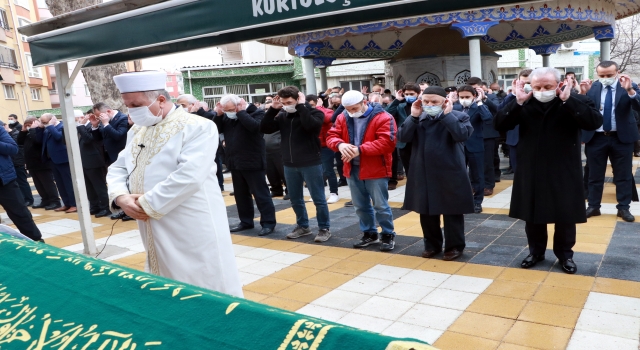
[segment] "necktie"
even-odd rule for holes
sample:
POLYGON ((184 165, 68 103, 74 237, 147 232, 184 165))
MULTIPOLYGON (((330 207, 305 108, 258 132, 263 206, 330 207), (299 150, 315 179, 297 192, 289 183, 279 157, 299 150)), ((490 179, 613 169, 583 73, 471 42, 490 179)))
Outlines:
POLYGON ((468 113, 469 109, 468 107, 464 107, 463 110, 464 113, 468 113))
POLYGON ((612 86, 606 86, 607 91, 605 99, 603 114, 603 131, 607 132, 611 131, 612 127, 612 111, 613 105, 612 90, 612 86))

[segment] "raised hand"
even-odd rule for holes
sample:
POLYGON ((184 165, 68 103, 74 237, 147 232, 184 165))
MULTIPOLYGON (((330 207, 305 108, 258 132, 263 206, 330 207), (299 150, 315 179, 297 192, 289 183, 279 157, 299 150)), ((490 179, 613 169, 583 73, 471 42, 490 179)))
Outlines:
POLYGON ((585 79, 579 84, 580 90, 580 94, 586 95, 587 93, 590 89, 592 84, 590 80, 589 79, 585 79))
POLYGON ((219 102, 217 102, 214 110, 217 116, 222 116, 224 113, 222 106, 219 102))
POLYGON ((411 116, 415 117, 419 117, 422 113, 422 101, 421 99, 417 99, 411 106, 411 116))
POLYGON ((243 99, 242 98, 238 104, 237 104, 236 108, 236 112, 238 112, 243 111, 247 109, 247 102, 243 99))
POLYGON ((525 83, 522 81, 518 80, 516 86, 515 90, 515 94, 517 101, 517 103, 521 105, 525 102, 530 99, 533 94, 533 91, 527 93, 524 91, 524 87, 525 83))
POLYGON ((280 100, 280 96, 275 96, 273 99, 271 107, 275 109, 282 109, 283 105, 281 101, 280 100))
POLYGON ((366 95, 368 91, 368 87, 367 86, 363 86, 361 89, 361 93, 364 95, 366 95))
POLYGON ((452 112, 453 108, 453 104, 449 99, 445 100, 445 104, 443 113, 446 115, 452 112))
POLYGON ((558 88, 559 92, 558 96, 559 96, 562 101, 566 101, 569 99, 571 92, 574 87, 575 82, 571 79, 570 78, 566 78, 563 84, 558 88), (565 87, 562 90, 561 87, 565 87))
POLYGON ((299 92, 298 97, 297 103, 300 104, 304 104, 306 103, 306 99, 305 95, 301 92, 299 92))
POLYGON ((631 94, 636 92, 633 91, 632 82, 631 78, 627 75, 625 74, 621 74, 619 78, 619 79, 621 86, 631 94))
POLYGON ((395 94, 397 100, 398 99, 399 101, 403 101, 405 99, 403 94, 402 90, 397 90, 395 94))

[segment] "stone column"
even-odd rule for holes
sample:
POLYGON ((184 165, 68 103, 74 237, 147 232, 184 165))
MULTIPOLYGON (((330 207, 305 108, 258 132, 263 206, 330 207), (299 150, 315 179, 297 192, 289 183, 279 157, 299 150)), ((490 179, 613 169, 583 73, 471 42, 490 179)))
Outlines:
POLYGON ((320 91, 318 92, 323 92, 327 90, 328 86, 327 81, 327 67, 331 65, 335 58, 325 57, 315 57, 313 60, 314 66, 319 69, 320 75, 320 91))
POLYGON ((313 57, 303 57, 304 70, 306 82, 306 94, 317 94, 316 82, 315 77, 315 69, 313 63, 313 57))
POLYGON ((609 25, 608 26, 594 27, 593 30, 595 37, 600 43, 600 61, 610 61, 611 42, 615 37, 615 28, 609 25))
POLYGON ((483 75, 482 68, 482 62, 481 45, 480 41, 488 32, 491 27, 500 24, 496 21, 491 22, 465 22, 455 23, 451 25, 451 28, 456 30, 461 33, 462 36, 469 39, 470 73, 472 77, 478 77, 484 80, 488 77, 483 75))
POLYGON ((561 46, 561 44, 549 44, 545 45, 531 46, 530 49, 534 51, 537 55, 541 55, 543 60, 543 67, 551 67, 550 60, 550 55, 553 54, 557 53, 557 51, 561 46))

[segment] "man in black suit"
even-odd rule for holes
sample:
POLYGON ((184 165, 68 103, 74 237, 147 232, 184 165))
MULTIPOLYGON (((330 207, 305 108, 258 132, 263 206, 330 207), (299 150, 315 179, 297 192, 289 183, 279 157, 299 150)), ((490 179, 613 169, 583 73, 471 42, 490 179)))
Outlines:
POLYGON ((95 215, 96 218, 110 216, 108 192, 106 184, 106 177, 105 158, 102 140, 94 136, 93 130, 97 130, 101 128, 100 121, 90 110, 83 116, 81 111, 75 111, 80 119, 77 123, 77 130, 79 138, 79 143, 86 189, 90 205, 90 214, 95 215))
POLYGON ((595 131, 583 131, 582 138, 589 167, 589 183, 587 217, 602 215, 600 210, 607 164, 607 160, 610 160, 614 176, 613 181, 616 186, 617 207, 618 211, 617 216, 628 222, 636 220, 629 210, 633 192, 632 161, 634 144, 640 137, 634 115, 631 110, 640 111, 640 91, 627 75, 620 74, 617 63, 610 61, 603 61, 596 67, 596 72, 599 78, 590 88, 587 95, 595 104, 603 116, 603 125, 595 131))
POLYGON ((93 106, 93 113, 99 118, 101 125, 99 136, 103 142, 106 153, 105 159, 107 167, 117 160, 118 154, 125 148, 126 144, 128 128, 128 116, 117 110, 114 110, 101 101, 93 106))

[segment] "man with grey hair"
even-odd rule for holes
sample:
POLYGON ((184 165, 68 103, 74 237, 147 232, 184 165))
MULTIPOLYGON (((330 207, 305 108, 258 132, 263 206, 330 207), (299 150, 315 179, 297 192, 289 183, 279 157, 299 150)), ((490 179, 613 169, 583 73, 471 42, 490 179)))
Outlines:
POLYGON ((249 104, 243 99, 233 94, 227 94, 216 104, 214 121, 219 131, 225 135, 225 157, 227 168, 231 170, 235 199, 240 220, 239 224, 231 228, 231 232, 237 232, 252 229, 254 225, 254 199, 261 214, 260 221, 262 228, 259 235, 264 236, 273 233, 276 225, 275 209, 268 186, 265 179, 266 173, 266 150, 263 135, 260 131, 260 125, 265 113, 253 104, 249 104))
POLYGON ((572 91, 576 82, 570 78, 560 83, 560 73, 554 68, 537 68, 529 75, 532 92, 525 91, 525 81, 518 80, 515 89, 515 98, 499 111, 495 119, 495 126, 498 131, 509 131, 520 125, 517 152, 518 170, 515 174, 509 216, 525 221, 525 227, 530 253, 521 263, 521 268, 529 268, 544 260, 548 237, 547 224, 555 223, 555 232, 553 238, 553 249, 563 271, 570 274, 576 273, 577 267, 573 260, 573 247, 576 241, 576 223, 586 222, 582 184, 581 143, 581 130, 595 130, 602 125, 602 118, 591 99, 572 91))
POLYGON ((125 149, 121 152, 116 162, 110 166, 107 178, 111 209, 121 209, 137 221, 147 255, 146 269, 154 274, 238 297, 243 295, 231 241, 225 204, 216 179, 216 165, 212 156, 218 144, 218 131, 213 123, 183 110, 172 103, 169 95, 164 89, 166 82, 166 73, 161 71, 145 71, 120 74, 113 78, 127 107, 134 125, 129 132, 125 149))

